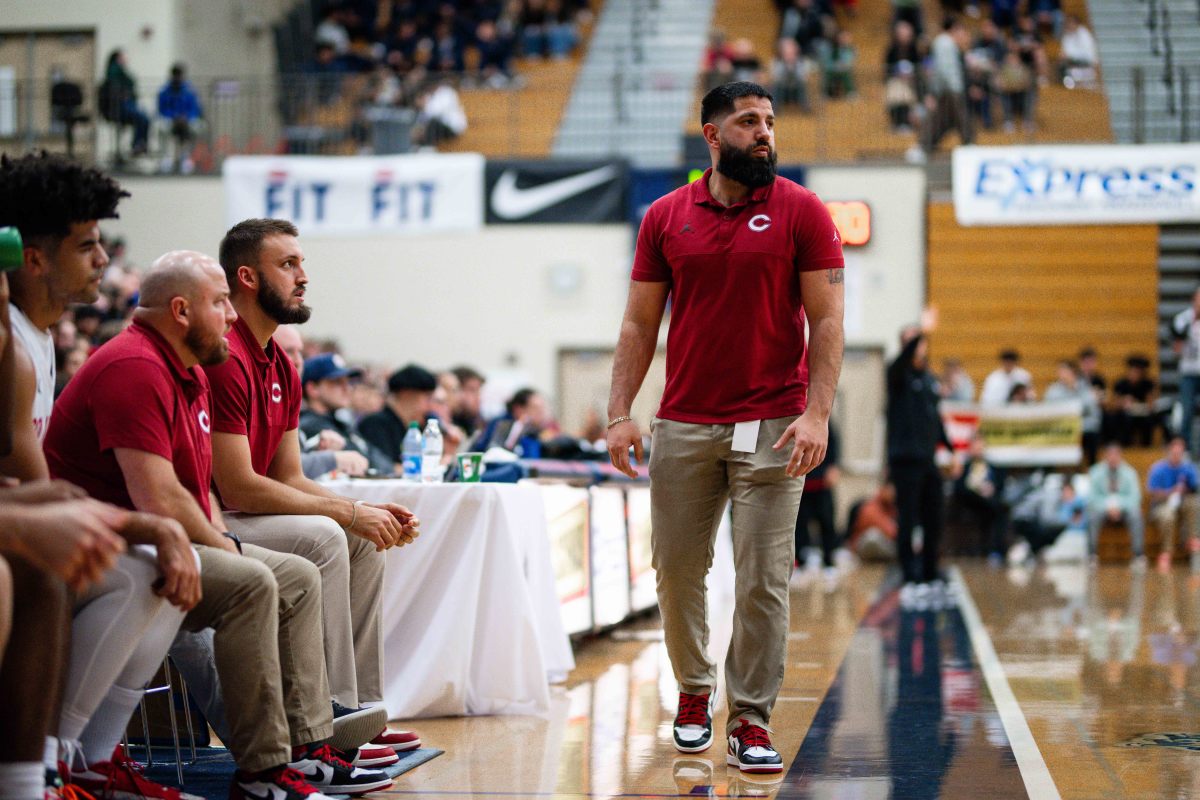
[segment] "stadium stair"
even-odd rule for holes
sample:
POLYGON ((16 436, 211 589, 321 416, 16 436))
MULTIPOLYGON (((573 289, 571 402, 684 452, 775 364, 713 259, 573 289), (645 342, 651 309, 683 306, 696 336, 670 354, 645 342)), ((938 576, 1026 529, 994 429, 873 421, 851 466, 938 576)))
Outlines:
POLYGON ((576 80, 551 151, 555 157, 602 157, 619 154, 638 166, 674 166, 682 162, 683 137, 669 133, 685 130, 685 119, 696 114, 692 101, 696 74, 704 51, 712 13, 712 0, 607 0, 599 15, 588 52, 576 80))

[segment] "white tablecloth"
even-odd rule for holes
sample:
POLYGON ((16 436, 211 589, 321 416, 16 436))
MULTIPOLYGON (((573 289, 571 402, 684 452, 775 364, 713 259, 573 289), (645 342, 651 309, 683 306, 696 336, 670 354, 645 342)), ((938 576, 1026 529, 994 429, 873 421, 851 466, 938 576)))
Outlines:
POLYGON ((395 480, 340 480, 328 483, 330 489, 345 496, 376 502, 391 501, 410 507, 421 521, 421 535, 414 543, 388 551, 383 599, 384 657, 384 701, 392 718, 480 714, 546 714, 550 705, 548 682, 562 680, 575 664, 561 618, 542 498, 537 486, 486 483, 414 485, 395 480))

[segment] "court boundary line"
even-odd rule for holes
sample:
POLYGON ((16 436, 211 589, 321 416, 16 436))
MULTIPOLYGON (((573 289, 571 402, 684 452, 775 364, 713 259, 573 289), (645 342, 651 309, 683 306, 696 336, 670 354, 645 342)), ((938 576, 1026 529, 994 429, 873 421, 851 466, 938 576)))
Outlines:
POLYGON ((1038 800, 1061 800, 1061 795, 1052 777, 1021 708, 1012 690, 991 640, 960 569, 953 565, 950 576, 958 589, 958 605, 982 673, 999 715, 1029 797, 1038 800))

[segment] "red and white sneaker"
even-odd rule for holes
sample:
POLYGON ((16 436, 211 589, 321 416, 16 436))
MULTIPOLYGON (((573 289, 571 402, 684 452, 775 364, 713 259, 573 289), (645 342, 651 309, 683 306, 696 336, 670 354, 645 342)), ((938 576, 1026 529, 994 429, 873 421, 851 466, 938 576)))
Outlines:
POLYGON ((782 759, 772 744, 768 733, 763 727, 749 723, 746 719, 739 719, 740 726, 729 734, 728 741, 727 763, 749 773, 772 773, 781 772, 783 768, 782 759))
POLYGON ((376 769, 398 763, 400 759, 393 748, 389 747, 368 744, 346 753, 347 758, 353 766, 376 769))
POLYGON ((418 735, 414 731, 398 730, 386 728, 383 732, 370 741, 371 745, 387 746, 398 752, 413 750, 420 747, 421 741, 418 735))
POLYGON ((118 745, 113 754, 111 761, 94 764, 81 771, 71 771, 69 779, 70 784, 78 787, 102 800, 203 800, 200 796, 184 793, 178 788, 162 785, 148 779, 144 776, 142 766, 126 756, 122 747, 118 745))

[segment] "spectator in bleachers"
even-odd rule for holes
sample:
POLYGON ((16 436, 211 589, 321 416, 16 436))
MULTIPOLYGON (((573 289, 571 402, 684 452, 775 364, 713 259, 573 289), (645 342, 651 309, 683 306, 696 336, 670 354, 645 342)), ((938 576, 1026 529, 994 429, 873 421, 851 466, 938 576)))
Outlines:
POLYGON ((920 46, 916 39, 913 26, 908 22, 901 20, 894 24, 888 47, 885 53, 885 68, 884 75, 885 79, 894 75, 902 62, 906 62, 914 69, 922 63, 923 58, 920 46))
POLYGON ((1029 0, 1029 13, 1034 19, 1038 28, 1057 38, 1061 37, 1064 29, 1064 17, 1061 0, 1029 0))
POLYGON ((781 26, 780 36, 794 38, 799 46, 802 54, 807 58, 815 59, 819 57, 819 44, 825 40, 825 25, 823 16, 812 0, 792 0, 791 6, 784 11, 781 26))
POLYGON ((365 439, 388 456, 396 465, 403 462, 403 440, 411 423, 416 423, 423 428, 431 411, 432 398, 437 386, 436 376, 421 366, 409 364, 389 375, 387 386, 388 390, 384 408, 380 411, 363 418, 359 423, 359 431, 365 439))
POLYGON ((1004 36, 990 19, 984 19, 980 24, 979 32, 965 56, 965 62, 968 76, 970 105, 972 113, 981 120, 986 129, 991 129, 993 125, 992 107, 995 92, 994 81, 1003 61, 1007 48, 1004 36))
POLYGON ((1009 402, 1013 388, 1018 384, 1032 387, 1032 377, 1027 370, 1019 366, 1020 357, 1017 351, 1011 348, 1003 350, 999 355, 1000 366, 986 377, 980 396, 980 404, 987 406, 998 406, 1009 402))
POLYGON ((443 19, 436 23, 430 42, 431 46, 431 66, 434 71, 462 73, 465 67, 465 43, 464 38, 456 28, 453 22, 447 19, 443 19))
POLYGON ((1200 485, 1200 476, 1195 465, 1189 458, 1186 444, 1182 437, 1174 436, 1167 444, 1165 457, 1154 463, 1148 472, 1147 487, 1151 501, 1150 514, 1160 532, 1162 543, 1157 565, 1161 571, 1169 571, 1172 560, 1178 529, 1183 526, 1189 552, 1200 552, 1200 485))
POLYGON ((990 5, 991 12, 990 17, 991 21, 1002 31, 1009 31, 1015 27, 1020 4, 1020 0, 991 0, 990 5))
POLYGON ((739 38, 732 43, 732 56, 730 60, 732 71, 732 80, 758 82, 762 81, 762 63, 755 52, 753 42, 747 38, 739 38))
POLYGON ((544 396, 533 388, 522 388, 515 393, 506 404, 506 414, 491 421, 479 440, 479 449, 485 451, 492 447, 499 447, 513 452, 524 458, 534 459, 541 457, 541 436, 550 426, 551 418, 544 396))
POLYGON ((1196 403, 1200 396, 1200 287, 1193 291, 1191 305, 1176 314, 1172 321, 1171 328, 1174 352, 1179 356, 1178 366, 1180 383, 1179 403, 1181 407, 1181 421, 1178 433, 1183 437, 1189 452, 1193 452, 1192 443, 1193 425, 1196 403))
POLYGON ((99 102, 101 114, 107 119, 120 125, 133 127, 132 152, 134 156, 145 154, 148 146, 149 118, 138 104, 136 82, 127 69, 125 53, 120 49, 115 49, 109 56, 105 72, 105 77, 99 89, 99 102))
POLYGON ((452 370, 459 383, 459 391, 455 401, 452 405, 452 421, 469 436, 483 429, 485 425, 481 410, 482 404, 482 388, 486 380, 483 375, 472 367, 461 365, 452 370))
POLYGON ((74 310, 73 319, 77 338, 81 338, 92 344, 98 343, 99 329, 105 321, 105 315, 100 309, 93 305, 81 305, 74 310))
POLYGON ((969 376, 958 359, 948 358, 943 361, 943 369, 939 381, 939 394, 942 399, 954 402, 970 403, 974 401, 975 391, 974 383, 969 376))
POLYGON ((903 21, 911 26, 916 36, 920 37, 924 35, 922 4, 921 0, 892 0, 893 10, 893 22, 903 21))
POLYGON ((1150 361, 1147 357, 1135 354, 1126 358, 1126 371, 1123 377, 1116 381, 1113 388, 1113 424, 1115 433, 1123 446, 1138 445, 1145 447, 1153 444, 1154 433, 1160 422, 1161 415, 1156 412, 1155 405, 1158 394, 1158 384, 1149 374, 1150 361))
POLYGON ((190 82, 186 80, 185 69, 180 62, 171 67, 170 78, 158 93, 157 106, 159 116, 169 123, 171 136, 175 140, 176 154, 174 159, 168 157, 164 165, 167 170, 178 168, 179 172, 189 173, 195 168, 187 148, 196 139, 196 127, 204 114, 197 94, 190 82))
POLYGON ((1092 388, 1079 374, 1077 364, 1068 360, 1062 360, 1057 363, 1057 380, 1048 387, 1043 398, 1049 402, 1061 400, 1078 400, 1082 405, 1082 446, 1087 465, 1095 463, 1099 442, 1101 423, 1101 409, 1092 388))
POLYGON ((333 46, 326 42, 316 44, 313 62, 309 65, 308 70, 313 79, 313 87, 315 91, 315 98, 318 103, 323 105, 329 103, 340 96, 343 80, 347 72, 345 65, 338 57, 333 46))
POLYGON ((907 61, 901 61, 896 66, 894 71, 886 80, 884 90, 885 102, 890 125, 893 132, 899 134, 911 134, 915 120, 915 114, 919 97, 917 86, 917 75, 913 64, 907 61))
POLYGON ((932 56, 928 92, 925 99, 927 114, 924 127, 923 145, 925 153, 933 152, 945 134, 952 130, 957 131, 963 144, 971 144, 975 138, 967 105, 966 80, 962 55, 969 44, 969 33, 962 21, 955 17, 948 17, 943 24, 943 30, 933 41, 931 50, 932 56))
POLYGON ((459 137, 467 130, 468 121, 458 93, 449 80, 443 80, 426 88, 418 97, 416 105, 418 110, 417 122, 412 135, 414 144, 426 147, 435 147, 439 144, 459 137))
POLYGON ((1009 405, 1031 403, 1035 401, 1035 396, 1032 387, 1028 384, 1018 382, 1013 385, 1009 393, 1006 403, 1009 405))
POLYGON ((1022 64, 1026 67, 1031 77, 1029 91, 1026 101, 1027 129, 1032 131, 1035 118, 1039 93, 1037 88, 1047 80, 1048 70, 1048 59, 1035 20, 1029 14, 1018 17, 1016 28, 1011 40, 1019 50, 1022 64))
POLYGON ((1059 74, 1064 86, 1071 89, 1076 86, 1093 87, 1096 81, 1096 69, 1099 64, 1099 54, 1096 41, 1090 30, 1074 15, 1068 15, 1066 19, 1065 28, 1060 41, 1061 57, 1059 64, 1059 74))
POLYGON ((510 38, 501 34, 493 21, 485 20, 480 22, 475 31, 475 47, 479 55, 478 76, 481 83, 492 88, 504 88, 512 80, 511 63, 513 44, 510 38))
POLYGON ((528 57, 537 57, 542 56, 558 59, 567 58, 578 44, 578 29, 573 15, 565 10, 561 0, 525 0, 520 19, 523 52, 528 57))
POLYGON ((1078 355, 1078 363, 1081 378, 1092 387, 1097 399, 1097 403, 1103 408, 1106 400, 1107 390, 1107 381, 1098 369, 1098 355, 1095 349, 1089 346, 1081 349, 1078 355))
POLYGON ((793 38, 783 37, 778 40, 776 56, 772 65, 772 92, 778 106, 797 105, 805 114, 811 111, 808 96, 808 63, 801 55, 799 46, 793 38))
POLYGON ((954 483, 953 495, 957 503, 974 518, 979 536, 990 565, 1001 567, 1006 548, 1007 509, 1003 500, 1006 476, 1004 472, 990 463, 986 456, 986 441, 977 432, 972 438, 966 455, 954 483))
POLYGON ((706 90, 710 90, 716 86, 732 81, 732 62, 733 52, 726 40, 724 32, 719 28, 713 28, 710 32, 704 58, 704 78, 706 90))
POLYGON ((1020 118, 1025 129, 1029 131, 1033 129, 1034 122, 1032 110, 1035 89, 1033 76, 1021 58, 1015 43, 1006 54, 995 76, 994 83, 996 92, 1000 97, 1004 120, 1004 132, 1014 132, 1016 118, 1020 118))
POLYGON ((853 97, 856 92, 854 73, 856 62, 856 53, 851 32, 847 29, 841 29, 836 35, 832 44, 827 50, 823 60, 824 84, 825 95, 830 98, 853 97))
POLYGON ((1123 460, 1121 446, 1115 442, 1109 442, 1104 449, 1103 460, 1094 465, 1089 471, 1088 519, 1089 523, 1089 553, 1095 559, 1100 529, 1107 524, 1125 524, 1129 531, 1135 565, 1144 565, 1144 520, 1142 512, 1139 480, 1135 469, 1123 460))
POLYGON ((351 39, 346 23, 350 10, 341 4, 332 3, 326 10, 314 33, 314 40, 320 44, 327 44, 332 47, 336 55, 341 56, 349 51, 351 39))

